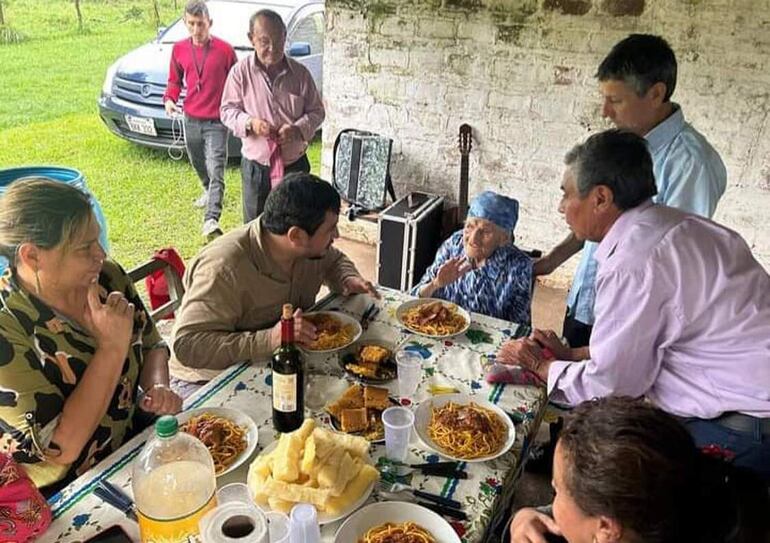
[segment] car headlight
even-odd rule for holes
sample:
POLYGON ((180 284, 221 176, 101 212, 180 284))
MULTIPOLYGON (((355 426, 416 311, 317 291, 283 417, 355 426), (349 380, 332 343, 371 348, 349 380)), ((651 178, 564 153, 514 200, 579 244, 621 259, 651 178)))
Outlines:
POLYGON ((106 73, 102 89, 102 93, 106 95, 111 95, 112 91, 113 81, 118 68, 119 62, 114 62, 108 69, 106 73))

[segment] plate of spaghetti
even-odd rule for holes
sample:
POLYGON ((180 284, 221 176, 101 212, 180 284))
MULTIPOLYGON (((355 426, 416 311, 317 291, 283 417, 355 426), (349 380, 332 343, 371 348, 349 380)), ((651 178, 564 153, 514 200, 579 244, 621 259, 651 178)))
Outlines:
POLYGON ((352 514, 339 528, 334 539, 334 543, 460 543, 461 540, 449 523, 436 513, 414 503, 388 501, 371 504, 352 514))
POLYGON ((302 317, 313 323, 317 332, 317 339, 313 343, 302 346, 304 350, 315 353, 330 353, 346 348, 357 340, 362 334, 361 324, 355 319, 341 312, 325 311, 305 313, 302 317))
POLYGON ((515 428, 510 418, 501 408, 485 400, 464 394, 449 394, 435 397, 421 403, 415 413, 415 429, 421 440, 429 447, 441 455, 454 461, 481 462, 499 457, 511 448, 515 440, 515 428))
POLYGON ((396 309, 396 318, 403 326, 414 333, 435 339, 447 338, 464 333, 469 328, 471 320, 469 313, 459 306, 451 302, 430 298, 420 298, 405 302, 396 309))
POLYGON ((217 477, 230 472, 247 460, 253 453, 257 446, 258 440, 258 429, 253 419, 243 412, 235 409, 222 407, 195 408, 177 415, 180 430, 192 435, 201 440, 210 452, 215 465, 215 473, 217 477))

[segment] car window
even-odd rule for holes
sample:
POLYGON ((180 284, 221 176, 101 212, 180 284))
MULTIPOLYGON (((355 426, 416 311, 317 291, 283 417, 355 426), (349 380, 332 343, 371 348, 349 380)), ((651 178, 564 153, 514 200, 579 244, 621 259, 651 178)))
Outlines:
MULTIPOLYGON (((270 4, 231 2, 208 2, 207 4, 213 24, 210 32, 215 36, 226 41, 236 48, 252 48, 247 35, 249 30, 248 25, 250 16, 260 9, 266 7, 275 11, 286 20, 290 12, 287 8, 270 4)), ((190 36, 182 18, 180 18, 164 33, 161 39, 161 43, 174 43, 190 36)))
POLYGON ((323 12, 317 12, 302 18, 292 30, 290 35, 287 40, 289 44, 297 42, 305 42, 310 44, 312 54, 318 54, 323 52, 324 44, 324 39, 323 35, 324 29, 324 16, 323 12))

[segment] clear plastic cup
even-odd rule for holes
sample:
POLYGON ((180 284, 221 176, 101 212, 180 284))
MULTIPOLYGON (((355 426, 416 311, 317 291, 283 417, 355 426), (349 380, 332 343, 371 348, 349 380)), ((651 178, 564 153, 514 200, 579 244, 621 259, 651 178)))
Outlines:
POLYGON ((408 451, 411 432, 414 422, 414 414, 407 408, 398 406, 386 409, 382 414, 382 420, 385 431, 386 456, 392 460, 401 462, 405 461, 408 451))
POLYGON ((250 495, 248 487, 245 483, 240 483, 236 482, 225 485, 217 490, 217 501, 219 505, 232 502, 248 504, 248 505, 256 506, 250 495))
POLYGON ((416 392, 421 380, 423 371, 422 368, 422 358, 420 354, 411 351, 401 350, 396 353, 397 373, 398 380, 399 396, 407 398, 413 397, 416 392))
POLYGON ((320 529, 317 518, 317 509, 311 504, 306 504, 302 503, 296 505, 292 508, 290 516, 291 524, 291 543, 321 543, 320 529))
POLYGON ((290 543, 291 527, 291 523, 289 517, 283 513, 272 511, 270 512, 264 513, 268 523, 269 543, 290 543))

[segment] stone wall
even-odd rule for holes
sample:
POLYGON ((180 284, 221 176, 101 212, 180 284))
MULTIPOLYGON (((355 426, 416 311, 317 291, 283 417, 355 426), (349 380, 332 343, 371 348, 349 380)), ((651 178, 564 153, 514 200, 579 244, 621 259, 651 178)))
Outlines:
MULTIPOLYGON (((324 96, 327 106, 323 155, 324 175, 330 175, 332 139, 340 129, 357 126, 394 137, 393 175, 399 195, 407 189, 439 193, 455 201, 459 175, 458 126, 465 121, 474 128, 470 175, 470 196, 487 188, 517 197, 522 204, 517 236, 522 246, 548 249, 568 232, 557 210, 563 153, 590 133, 610 126, 600 115, 600 97, 593 73, 612 45, 633 31, 662 34, 674 48, 679 61, 679 78, 674 100, 682 105, 686 118, 705 134, 721 154, 728 170, 728 187, 714 218, 742 233, 765 268, 770 268, 770 0, 327 0, 327 29, 324 65, 324 96)), ((576 259, 553 278, 564 283, 570 277, 576 259)), ((357 233, 372 240, 372 231, 358 225, 357 233)))

